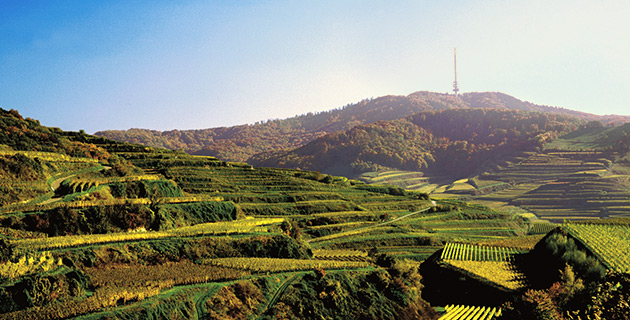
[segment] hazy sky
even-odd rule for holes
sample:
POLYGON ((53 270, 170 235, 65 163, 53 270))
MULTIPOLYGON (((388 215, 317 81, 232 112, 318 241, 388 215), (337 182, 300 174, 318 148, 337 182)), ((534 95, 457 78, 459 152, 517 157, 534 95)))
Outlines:
POLYGON ((335 108, 367 98, 391 94, 403 95, 422 90, 445 92, 452 90, 453 72, 452 47, 458 47, 458 78, 461 92, 500 91, 534 103, 557 106, 599 114, 630 114, 630 1, 563 1, 391 1, 304 0, 300 1, 128 1, 0 0, 0 108, 18 110, 22 115, 40 120, 43 124, 69 130, 83 129, 90 133, 106 129, 148 128, 160 130, 202 128, 240 124, 335 108))

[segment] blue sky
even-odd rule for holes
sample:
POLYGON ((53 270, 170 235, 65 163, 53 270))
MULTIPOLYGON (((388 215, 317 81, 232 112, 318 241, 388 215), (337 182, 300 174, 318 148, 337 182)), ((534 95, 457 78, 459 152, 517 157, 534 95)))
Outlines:
POLYGON ((534 103, 557 106, 598 114, 630 114, 630 23, 630 1, 536 1, 271 1, 164 1, 0 0, 0 108, 14 109, 47 125, 69 130, 83 129, 90 133, 107 129, 147 128, 161 130, 205 128, 241 124, 336 108, 368 98, 391 94, 403 95, 422 90, 445 92, 452 90, 453 72, 452 49, 458 47, 458 76, 461 92, 500 91, 534 103))

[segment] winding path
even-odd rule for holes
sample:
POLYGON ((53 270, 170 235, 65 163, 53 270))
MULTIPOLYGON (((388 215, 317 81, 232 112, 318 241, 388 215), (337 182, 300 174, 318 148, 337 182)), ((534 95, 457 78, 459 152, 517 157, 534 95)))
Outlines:
MULTIPOLYGON (((60 187, 61 183, 65 180, 73 177, 77 175, 79 173, 75 173, 70 175, 59 178, 51 182, 50 186, 52 191, 53 192, 54 192, 60 187)), ((42 202, 40 203, 44 205, 59 201, 63 198, 62 197, 58 197, 56 198, 52 197, 52 198, 42 202)), ((104 170, 108 170, 112 168, 109 166, 103 166, 101 167, 103 168, 98 171, 104 170)))
MULTIPOLYGON (((69 178, 76 176, 76 174, 72 174, 72 175, 62 177, 57 179, 52 182, 50 186, 52 190, 53 193, 58 189, 63 181, 69 178)), ((61 200, 63 198, 61 197, 53 197, 49 199, 40 203, 40 204, 44 205, 56 202, 61 200)))
POLYGON ((262 319, 262 317, 269 309, 275 305, 277 301, 284 293, 288 287, 290 285, 299 277, 307 273, 305 272, 298 272, 291 277, 284 281, 282 285, 277 289, 273 296, 268 303, 263 312, 261 312, 257 319, 262 319))

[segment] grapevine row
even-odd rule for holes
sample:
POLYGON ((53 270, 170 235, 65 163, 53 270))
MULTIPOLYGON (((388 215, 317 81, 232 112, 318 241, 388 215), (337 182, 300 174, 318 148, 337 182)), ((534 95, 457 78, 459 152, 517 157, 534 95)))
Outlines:
POLYGON ((150 240, 171 237, 193 236, 206 235, 221 235, 245 233, 258 231, 259 226, 274 224, 284 221, 282 218, 254 218, 223 222, 215 222, 199 224, 193 226, 183 227, 167 231, 137 232, 132 232, 101 234, 79 235, 65 236, 45 238, 27 239, 15 241, 17 247, 32 248, 37 250, 48 249, 54 249, 104 243, 131 241, 150 240))
POLYGON ((552 230, 556 227, 556 225, 549 223, 534 223, 530 226, 528 234, 546 234, 552 230))
POLYGON ((319 269, 332 269, 361 268, 370 266, 365 262, 326 260, 289 259, 275 258, 253 258, 232 257, 228 258, 224 258, 208 259, 203 262, 211 265, 232 268, 247 270, 254 272, 278 272, 299 271, 319 269))
POLYGON ((521 273, 515 270, 514 266, 510 262, 494 261, 476 261, 448 260, 447 263, 453 266, 486 279, 492 282, 500 285, 508 289, 517 290, 525 286, 525 276, 521 273))
POLYGON ((446 313, 438 320, 457 320, 461 319, 482 320, 489 320, 497 318, 501 316, 502 312, 501 308, 492 307, 494 308, 487 307, 456 305, 450 305, 445 307, 446 313))
POLYGON ((516 249, 503 247, 480 246, 476 245, 456 243, 447 243, 442 252, 441 257, 442 260, 461 260, 484 261, 511 261, 514 254, 518 253, 516 249))
MULTIPOLYGON (((1 210, 5 213, 18 210, 25 212, 45 210, 49 210, 59 208, 66 208, 79 209, 98 206, 127 205, 150 205, 153 201, 148 198, 131 198, 127 199, 114 199, 90 201, 58 202, 47 204, 24 205, 19 207, 7 210, 1 210)), ((185 196, 183 197, 164 197, 159 199, 161 204, 170 204, 183 203, 198 202, 221 201, 225 199, 221 197, 195 196, 185 196)))
POLYGON ((146 174, 142 175, 120 177, 101 177, 97 178, 93 177, 89 178, 71 178, 69 184, 72 189, 76 192, 88 189, 84 186, 92 187, 93 186, 97 187, 101 185, 119 182, 145 181, 149 181, 160 180, 161 178, 160 176, 151 174, 146 174))
POLYGON ((364 261, 367 257, 367 252, 363 251, 355 250, 347 250, 341 249, 337 250, 315 249, 313 252, 313 258, 323 260, 328 260, 351 261, 364 261))
POLYGON ((0 156, 12 156, 16 154, 20 154, 30 158, 38 158, 45 161, 55 161, 74 162, 93 163, 97 163, 98 161, 97 159, 87 158, 72 157, 64 154, 55 153, 51 152, 29 151, 12 151, 2 150, 0 152, 0 156))
POLYGON ((619 272, 630 272, 630 227, 622 225, 605 225, 568 223, 562 227, 573 237, 577 239, 581 242, 592 252, 609 268, 619 272))

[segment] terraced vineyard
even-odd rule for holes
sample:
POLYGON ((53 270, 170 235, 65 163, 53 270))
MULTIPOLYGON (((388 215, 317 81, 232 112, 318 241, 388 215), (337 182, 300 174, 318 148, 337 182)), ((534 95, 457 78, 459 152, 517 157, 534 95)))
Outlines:
MULTIPOLYGON (((456 281, 465 275, 504 293, 515 294, 528 284, 514 264, 517 256, 532 247, 554 225, 527 221, 518 215, 452 199, 432 199, 425 193, 383 184, 372 184, 310 171, 253 167, 247 164, 110 141, 83 134, 40 129, 44 140, 54 135, 67 146, 58 154, 39 151, 36 141, 27 151, 17 151, 8 145, 0 145, 0 159, 23 170, 3 174, 12 178, 0 183, 5 193, 0 211, 0 319, 109 318, 228 318, 301 318, 293 310, 330 311, 315 318, 332 318, 333 311, 343 315, 362 310, 377 318, 385 318, 425 304, 419 293, 424 290, 419 273, 421 262, 436 260, 455 274, 456 281), (76 151, 76 155, 63 154, 64 150, 76 151)), ((576 161, 574 151, 531 156, 504 168, 504 178, 487 175, 459 180, 441 188, 456 198, 477 193, 509 201, 509 193, 517 194, 522 206, 543 212, 544 197, 588 197, 592 208, 606 206, 608 215, 621 214, 625 207, 622 192, 615 189, 625 179, 623 174, 610 175, 599 172, 610 167, 596 152, 593 161, 576 161), (558 194, 552 186, 574 185, 575 193, 558 194), (552 166, 563 166, 564 173, 556 177, 551 174, 552 166), (537 171, 542 172, 542 180, 527 180, 537 171), (593 198, 592 189, 600 189, 600 198, 593 198)), ((592 251, 613 270, 628 270, 623 260, 613 261, 614 247, 593 238, 593 226, 570 225, 572 236, 594 246, 592 251)), ((372 175, 370 182, 388 183, 408 181, 407 188, 434 189, 422 174, 398 171, 372 175)), ((492 317, 491 309, 458 307, 451 317, 492 317)), ((621 227, 607 231, 613 241, 626 241, 621 227)))
MULTIPOLYGON (((561 223, 563 219, 579 220, 630 215, 630 175, 618 174, 611 170, 611 160, 619 156, 615 153, 600 151, 565 151, 551 150, 545 153, 529 154, 512 163, 474 178, 455 182, 449 186, 445 186, 434 191, 435 197, 463 197, 469 200, 473 199, 492 207, 504 207, 513 206, 524 209, 543 219, 561 223)), ((622 167, 615 167, 618 172, 622 167)))
POLYGON ((514 259, 514 255, 522 252, 513 248, 501 247, 484 246, 456 243, 447 243, 442 252, 440 258, 446 264, 464 271, 511 290, 517 290, 524 287, 525 275, 520 272, 515 265, 511 263, 514 259))
POLYGON ((400 186, 410 190, 417 190, 429 185, 428 178, 424 176, 422 172, 392 170, 392 171, 373 172, 365 173, 358 178, 370 184, 388 184, 400 186))
POLYGON ((266 232, 267 228, 260 226, 267 226, 280 223, 285 220, 277 218, 251 218, 234 221, 206 223, 173 229, 167 231, 137 232, 111 233, 106 234, 76 235, 19 240, 15 241, 15 246, 19 248, 41 250, 45 250, 74 247, 98 244, 153 240, 157 239, 187 237, 218 235, 234 235, 258 232, 266 232))
POLYGON ((492 173, 481 175, 480 178, 486 180, 503 181, 527 182, 533 180, 553 180, 565 178, 569 175, 580 174, 594 176, 606 170, 605 163, 599 160, 606 155, 599 152, 580 152, 568 153, 550 152, 548 153, 535 154, 525 158, 518 162, 492 173), (584 159, 591 159, 589 161, 584 159))
POLYGON ((567 223, 562 226, 571 236, 579 241, 583 244, 605 264, 608 268, 621 273, 625 273, 630 272, 630 226, 626 225, 605 224, 591 224, 567 223))
MULTIPOLYGON (((291 279, 298 270, 301 277, 314 273, 366 275, 384 270, 373 262, 383 254, 411 261, 415 267, 441 247, 442 242, 460 239, 497 239, 527 233, 525 222, 485 208, 460 202, 435 202, 422 193, 389 186, 367 185, 361 182, 308 171, 251 167, 247 164, 226 162, 210 157, 197 157, 174 152, 112 142, 87 136, 82 138, 107 150, 124 164, 111 164, 104 161, 81 161, 60 157, 52 160, 62 171, 53 171, 47 180, 57 188, 45 190, 38 198, 2 207, 1 231, 15 249, 15 261, 0 264, 0 270, 12 279, 11 285, 34 275, 43 274, 69 289, 58 294, 68 299, 57 301, 42 297, 30 306, 8 305, 3 307, 4 318, 54 318, 93 314, 104 307, 117 314, 146 305, 145 301, 172 301, 171 293, 213 287, 207 297, 217 297, 239 279, 291 279)), ((270 306, 259 312, 272 313, 275 302, 284 299, 283 290, 264 294, 259 304, 270 306)), ((218 313, 210 305, 199 309, 218 313)), ((274 290, 278 286, 266 285, 264 290, 274 290)))
POLYGON ((528 232, 530 235, 541 234, 546 234, 558 226, 555 224, 549 223, 537 222, 532 224, 531 224, 528 232))
POLYGON ((447 243, 442 252, 441 259, 446 260, 480 261, 491 261, 506 262, 511 260, 513 255, 519 251, 511 248, 501 247, 490 247, 467 244, 455 243, 447 243))
POLYGON ((495 319, 499 318, 502 314, 501 308, 495 308, 476 306, 453 305, 449 305, 445 307, 446 313, 438 319, 441 320, 462 320, 466 319, 483 320, 488 320, 495 319))
POLYGON ((285 259, 263 258, 256 258, 248 257, 244 258, 236 257, 222 258, 204 260, 203 263, 216 266, 225 267, 232 269, 239 269, 262 273, 271 272, 278 272, 299 271, 321 269, 341 269, 364 268, 370 266, 368 262, 345 261, 326 260, 316 259, 285 259))
POLYGON ((367 252, 358 250, 347 250, 339 249, 341 250, 327 249, 317 249, 313 251, 313 256, 315 259, 326 260, 352 261, 363 261, 367 260, 367 252))
POLYGON ((502 210, 515 210, 526 215, 533 213, 540 218, 561 223, 564 219, 581 220, 630 215, 630 171, 622 153, 616 152, 615 141, 610 140, 611 146, 603 147, 592 141, 594 137, 561 139, 551 144, 546 150, 540 153, 532 152, 525 153, 511 161, 502 164, 475 177, 461 179, 442 185, 433 184, 428 180, 416 181, 429 178, 417 173, 398 171, 389 171, 365 174, 362 179, 370 183, 387 183, 431 193, 436 198, 450 199, 457 198, 475 202, 502 210))
POLYGON ((524 288, 526 279, 525 275, 516 269, 516 267, 510 263, 505 261, 474 261, 452 260, 445 260, 449 265, 474 275, 511 290, 518 290, 524 288))

